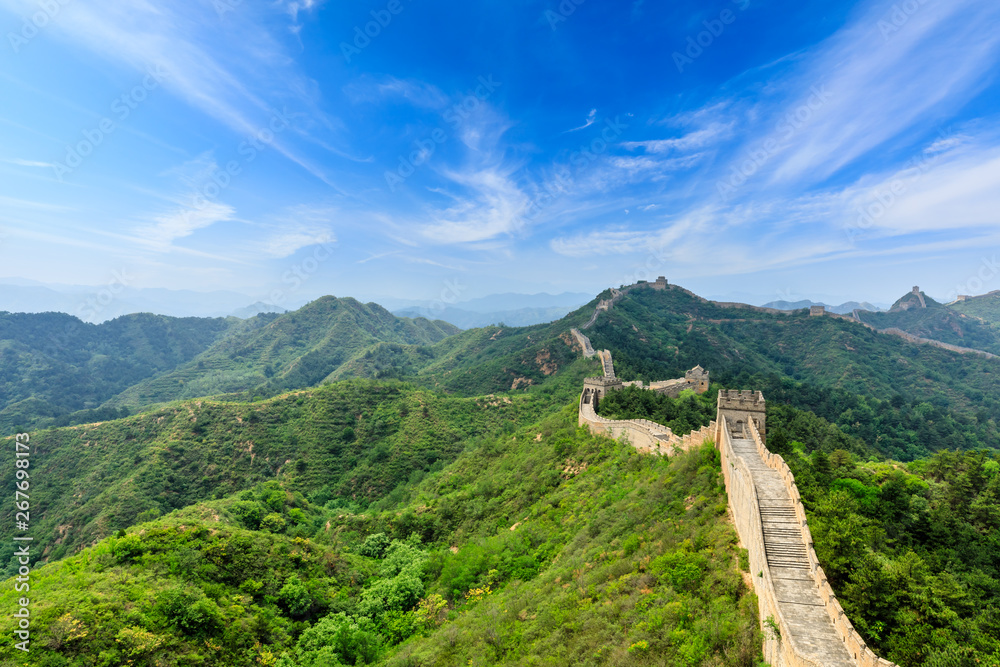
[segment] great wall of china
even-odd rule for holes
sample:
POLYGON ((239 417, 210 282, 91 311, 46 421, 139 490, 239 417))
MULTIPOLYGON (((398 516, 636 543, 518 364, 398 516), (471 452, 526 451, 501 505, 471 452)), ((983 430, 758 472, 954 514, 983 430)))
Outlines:
MULTIPOLYGON (((579 424, 595 432, 626 441, 641 452, 662 455, 686 451, 713 440, 720 456, 730 510, 742 546, 748 550, 751 577, 758 600, 759 616, 764 633, 764 657, 772 667, 897 667, 873 653, 854 629, 831 588, 816 557, 807 519, 792 473, 782 458, 766 449, 766 401, 760 392, 728 390, 718 392, 716 421, 686 436, 677 436, 667 427, 648 420, 608 420, 595 412, 601 397, 628 384, 615 377, 610 350, 595 352, 588 338, 574 328, 572 332, 587 357, 600 356, 604 376, 586 379, 579 405, 579 424)), ((701 393, 708 389, 708 374, 696 367, 682 379, 650 384, 649 390, 690 388, 701 393)))

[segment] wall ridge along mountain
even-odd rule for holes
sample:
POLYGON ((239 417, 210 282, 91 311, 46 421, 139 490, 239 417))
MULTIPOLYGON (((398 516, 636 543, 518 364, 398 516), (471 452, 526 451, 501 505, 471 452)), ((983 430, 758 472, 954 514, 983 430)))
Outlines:
MULTIPOLYGON (((610 420, 596 414, 597 403, 610 391, 621 389, 625 384, 614 376, 610 350, 599 353, 605 373, 602 377, 586 378, 579 402, 579 426, 588 425, 589 431, 628 441, 638 452, 662 455, 693 449, 712 439, 719 452, 730 509, 741 543, 748 550, 751 576, 758 599, 759 619, 765 628, 764 657, 774 667, 897 667, 873 653, 854 629, 838 601, 818 561, 803 506, 793 476, 782 457, 766 449, 766 401, 760 392, 728 390, 719 392, 716 421, 681 438, 667 427, 648 420, 610 420), (770 630, 772 622, 778 633, 770 630)), ((696 367, 684 377, 699 393, 708 389, 707 373, 696 367), (696 382, 691 381, 694 371, 701 371, 696 382)), ((592 349, 589 339, 574 330, 584 350, 592 349)), ((656 385, 676 385, 680 380, 649 384, 652 391, 656 385)))

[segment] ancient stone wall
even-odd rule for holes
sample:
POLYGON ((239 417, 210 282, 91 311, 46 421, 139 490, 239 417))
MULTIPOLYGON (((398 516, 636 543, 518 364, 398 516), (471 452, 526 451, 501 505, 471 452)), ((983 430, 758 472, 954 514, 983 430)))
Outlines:
POLYGON ((947 350, 964 354, 974 354, 990 358, 997 358, 997 355, 981 350, 957 346, 939 341, 915 336, 897 328, 889 328, 878 331, 881 333, 895 335, 913 343, 929 345, 947 350))
POLYGON ((596 353, 591 344, 589 337, 585 336, 577 328, 571 328, 571 333, 577 340, 581 347, 585 358, 592 358, 596 353))
POLYGON ((600 416, 595 412, 593 400, 589 400, 586 392, 581 396, 578 425, 587 426, 591 432, 625 440, 640 452, 668 456, 677 451, 686 451, 698 447, 706 441, 713 439, 716 429, 715 421, 708 426, 683 436, 676 435, 667 427, 648 420, 611 420, 600 416))
MULTIPOLYGON (((837 599, 817 559, 803 504, 791 471, 781 456, 770 452, 765 446, 760 434, 752 421, 747 424, 746 431, 757 447, 758 452, 768 467, 779 473, 789 495, 792 499, 797 523, 800 528, 802 541, 805 545, 810 568, 810 574, 836 630, 845 647, 859 667, 898 667, 893 663, 881 658, 868 649, 863 639, 858 635, 837 599)), ((753 513, 752 509, 736 510, 731 497, 730 504, 735 513, 753 513)), ((726 418, 720 417, 719 423, 724 424, 726 418)), ((782 631, 782 637, 793 635, 782 631)), ((766 556, 763 569, 767 569, 766 556)), ((773 597, 773 584, 770 595, 773 597)), ((759 518, 759 506, 756 512, 759 518)), ((728 439, 728 432, 723 435, 728 439)), ((801 663, 788 662, 792 665, 801 663)), ((810 662, 801 664, 814 664, 810 662)))
POLYGON ((809 647, 802 645, 784 612, 776 594, 776 588, 768 562, 761 508, 753 473, 742 458, 734 453, 731 432, 751 440, 766 467, 777 472, 792 504, 801 542, 806 548, 810 579, 839 640, 857 667, 897 667, 892 663, 880 658, 871 651, 854 629, 839 603, 817 559, 805 512, 792 473, 781 457, 767 450, 762 433, 766 426, 766 403, 761 392, 739 391, 719 392, 717 419, 708 426, 682 437, 676 435, 667 427, 648 420, 610 420, 597 415, 595 408, 598 384, 606 388, 611 378, 588 378, 593 385, 585 388, 579 404, 579 425, 588 427, 590 431, 626 441, 640 452, 661 455, 691 450, 713 439, 719 451, 730 508, 742 546, 748 550, 751 578, 758 598, 759 616, 765 628, 764 657, 773 667, 824 667, 809 647), (779 634, 775 635, 765 624, 766 619, 773 619, 779 634))

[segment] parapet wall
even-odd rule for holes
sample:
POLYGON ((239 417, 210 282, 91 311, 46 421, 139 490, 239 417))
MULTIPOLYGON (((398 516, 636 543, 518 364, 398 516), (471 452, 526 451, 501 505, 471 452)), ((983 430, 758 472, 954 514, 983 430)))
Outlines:
MULTIPOLYGON (((753 422, 749 422, 746 431, 754 442, 761 457, 766 465, 780 475, 793 504, 796 518, 806 548, 810 569, 810 574, 819 592, 827 613, 831 619, 838 635, 859 667, 897 667, 895 664, 879 657, 867 647, 862 637, 857 633, 836 597, 817 559, 803 504, 791 471, 781 456, 770 452, 765 446, 753 422)), ((782 629, 782 636, 792 636, 782 629)), ((766 556, 763 569, 767 570, 766 556)), ((757 512, 759 527, 759 506, 757 512)), ((773 597, 773 583, 770 593, 773 597)), ((761 545, 764 537, 761 532, 761 545)), ((801 664, 814 664, 808 661, 801 664)), ((728 430, 725 435, 728 439, 728 430)))
POLYGON ((983 356, 987 358, 998 358, 997 355, 981 350, 953 345, 936 340, 919 337, 908 333, 897 328, 878 329, 879 333, 895 335, 913 343, 929 345, 947 350, 964 354, 973 354, 983 356))
POLYGON ((627 440, 639 452, 661 455, 669 455, 677 451, 687 451, 697 447, 714 437, 717 423, 712 422, 707 426, 683 436, 679 436, 673 433, 670 428, 648 420, 611 420, 597 415, 592 402, 581 396, 578 424, 582 426, 586 425, 592 433, 602 434, 617 439, 627 440))
POLYGON ((722 469, 730 507, 742 546, 748 551, 751 578, 758 598, 758 610, 761 621, 772 617, 777 624, 781 638, 765 633, 763 646, 765 660, 776 667, 823 667, 804 657, 792 639, 793 633, 778 604, 774 586, 767 560, 759 501, 752 474, 741 457, 737 456, 732 447, 730 432, 731 425, 722 414, 716 424, 717 428, 716 443, 719 450, 722 469))

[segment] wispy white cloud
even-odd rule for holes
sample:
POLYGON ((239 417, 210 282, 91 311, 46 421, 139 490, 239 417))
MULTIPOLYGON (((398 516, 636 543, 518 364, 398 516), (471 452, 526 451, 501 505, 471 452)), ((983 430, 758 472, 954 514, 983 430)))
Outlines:
POLYGON ((1000 21, 1000 4, 987 0, 952 0, 923 2, 897 29, 892 13, 900 7, 890 2, 876 2, 853 24, 830 39, 805 60, 803 68, 784 82, 784 91, 801 90, 768 116, 777 125, 762 141, 774 141, 778 147, 771 182, 819 182, 906 132, 933 125, 939 118, 957 110, 981 90, 1000 57, 1000 33, 994 28, 1000 21))
MULTIPOLYGON (((66 7, 48 29, 54 35, 62 35, 109 60, 133 68, 141 79, 151 71, 160 72, 162 86, 195 108, 222 123, 240 136, 255 136, 268 126, 277 113, 305 112, 311 119, 326 116, 318 104, 315 87, 306 82, 286 47, 271 32, 267 17, 275 11, 284 12, 297 19, 302 11, 313 9, 319 2, 310 0, 269 7, 243 2, 225 13, 226 30, 219 29, 220 17, 212 3, 178 5, 161 0, 130 0, 117 3, 91 4, 74 2, 66 7)), ((324 182, 333 185, 323 169, 290 145, 293 132, 286 132, 269 143, 272 148, 324 182)), ((23 15, 30 15, 39 8, 29 0, 0 0, 0 6, 23 15)))
POLYGON ((137 235, 145 240, 151 248, 166 251, 171 249, 175 240, 192 235, 195 231, 208 227, 216 223, 235 219, 235 209, 231 206, 222 203, 206 201, 201 206, 193 207, 183 206, 153 217, 152 223, 140 226, 136 231, 137 235))
POLYGON ((274 223, 268 223, 267 228, 273 229, 259 245, 262 252, 269 257, 280 258, 289 257, 301 249, 317 245, 328 245, 336 242, 336 236, 333 230, 335 220, 339 215, 339 211, 331 207, 298 205, 278 215, 274 223))
POLYGON ((446 244, 482 241, 518 232, 524 225, 524 213, 529 203, 529 198, 515 183, 511 177, 515 169, 492 166, 462 171, 446 171, 446 176, 454 183, 464 188, 469 194, 463 197, 454 205, 431 214, 432 220, 422 228, 421 234, 432 242, 446 244))
POLYGON ((596 122, 597 113, 597 109, 593 108, 589 113, 584 124, 566 131, 566 133, 579 131, 588 128, 596 122))
POLYGON ((52 168, 56 166, 48 162, 35 161, 16 158, 1 159, 0 161, 10 164, 27 167, 38 168, 52 168))
POLYGON ((684 152, 703 148, 713 143, 727 139, 733 135, 733 123, 713 122, 706 126, 675 138, 639 141, 628 141, 621 144, 625 149, 632 150, 642 149, 646 154, 656 154, 672 152, 684 152))
POLYGON ((344 86, 344 92, 353 103, 383 103, 387 101, 403 100, 417 108, 437 110, 445 107, 451 98, 435 86, 415 79, 400 79, 392 76, 377 78, 365 76, 344 86))
POLYGON ((0 195, 0 202, 4 207, 9 207, 50 211, 64 211, 71 209, 68 207, 42 202, 9 197, 0 195))

